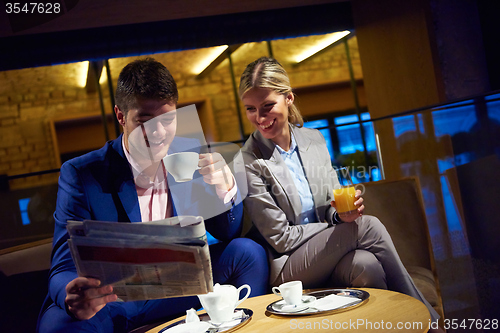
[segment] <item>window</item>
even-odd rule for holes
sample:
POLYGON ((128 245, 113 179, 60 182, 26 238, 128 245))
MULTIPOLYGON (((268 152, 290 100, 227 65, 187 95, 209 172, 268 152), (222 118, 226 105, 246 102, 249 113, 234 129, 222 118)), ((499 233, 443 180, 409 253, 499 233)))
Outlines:
POLYGON ((18 201, 21 214, 22 224, 24 225, 28 225, 30 224, 30 220, 28 214, 28 206, 30 199, 30 198, 19 199, 18 201))
POLYGON ((490 102, 487 102, 488 116, 491 120, 500 123, 500 99, 500 94, 494 94, 496 95, 487 96, 486 95, 485 100, 490 102))
MULTIPOLYGON (((346 166, 353 169, 352 179, 355 183, 373 180, 380 180, 381 176, 378 167, 374 130, 372 122, 363 122, 360 126, 358 115, 354 114, 338 116, 333 115, 327 118, 313 120, 304 123, 304 127, 313 128, 317 128, 324 136, 332 161, 335 166, 346 166), (365 160, 365 144, 368 155, 368 161, 365 160), (363 142, 363 132, 365 137, 363 142), (361 125, 364 127, 362 132, 361 125)), ((369 112, 365 112, 361 114, 361 121, 370 120, 369 112)))
POLYGON ((436 137, 439 137, 447 134, 451 136, 461 132, 469 132, 477 122, 475 107, 472 100, 449 105, 450 109, 433 111, 432 116, 434 124, 434 129, 436 137), (466 103, 466 105, 458 107, 452 107, 455 105, 461 105, 466 103))

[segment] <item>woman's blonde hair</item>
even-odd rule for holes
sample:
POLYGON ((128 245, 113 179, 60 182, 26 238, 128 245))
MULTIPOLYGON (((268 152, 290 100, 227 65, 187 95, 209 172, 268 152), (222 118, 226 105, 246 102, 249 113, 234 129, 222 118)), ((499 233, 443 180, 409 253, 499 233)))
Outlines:
MULTIPOLYGON (((293 94, 288 75, 282 65, 275 59, 267 57, 261 57, 247 66, 240 79, 239 92, 240 100, 251 88, 259 88, 270 89, 286 97, 289 93, 293 94)), ((292 102, 288 107, 288 122, 296 126, 301 127, 304 122, 299 110, 292 102)))

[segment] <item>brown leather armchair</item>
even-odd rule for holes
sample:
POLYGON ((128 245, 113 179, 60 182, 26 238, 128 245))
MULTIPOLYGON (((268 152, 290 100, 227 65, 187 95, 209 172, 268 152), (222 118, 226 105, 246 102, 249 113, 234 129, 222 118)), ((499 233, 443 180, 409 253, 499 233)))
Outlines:
POLYGON ((426 299, 434 308, 441 317, 439 326, 442 326, 444 317, 443 307, 430 236, 418 177, 410 177, 399 180, 363 183, 364 190, 363 197, 365 205, 365 214, 377 216, 385 226, 391 236, 395 246, 402 261, 413 280, 426 299))

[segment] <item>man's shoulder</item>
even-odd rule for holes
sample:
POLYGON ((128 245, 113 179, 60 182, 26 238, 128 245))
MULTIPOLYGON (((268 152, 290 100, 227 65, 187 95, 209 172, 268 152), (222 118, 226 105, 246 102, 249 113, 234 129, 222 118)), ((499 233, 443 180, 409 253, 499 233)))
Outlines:
POLYGON ((67 161, 63 164, 62 169, 70 165, 78 169, 84 168, 84 167, 92 165, 96 163, 102 163, 109 160, 110 156, 115 154, 119 157, 119 152, 115 148, 118 144, 122 144, 120 138, 106 142, 106 143, 102 148, 89 152, 77 157, 71 159, 67 161))

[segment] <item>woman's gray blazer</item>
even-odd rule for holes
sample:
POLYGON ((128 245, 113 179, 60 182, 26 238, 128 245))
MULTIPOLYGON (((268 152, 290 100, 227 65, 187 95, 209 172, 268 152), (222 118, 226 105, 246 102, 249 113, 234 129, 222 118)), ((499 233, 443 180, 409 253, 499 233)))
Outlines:
POLYGON ((331 207, 333 185, 338 182, 335 171, 332 166, 325 140, 319 131, 312 129, 290 126, 297 144, 300 157, 314 200, 318 222, 300 225, 301 201, 290 172, 274 143, 261 135, 259 131, 255 131, 247 141, 242 149, 243 158, 248 185, 248 197, 244 200, 245 207, 255 226, 266 241, 266 245, 270 259, 270 282, 274 282, 288 258, 288 253, 296 249, 310 238, 334 223, 333 216, 335 209, 331 207))

